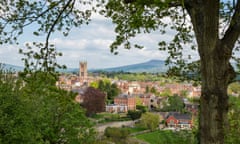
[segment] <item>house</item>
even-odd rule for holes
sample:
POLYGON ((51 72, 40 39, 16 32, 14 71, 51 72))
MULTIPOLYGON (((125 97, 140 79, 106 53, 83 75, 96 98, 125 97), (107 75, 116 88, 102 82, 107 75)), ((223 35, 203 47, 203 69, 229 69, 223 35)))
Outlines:
POLYGON ((124 113, 128 112, 128 110, 127 105, 122 105, 112 104, 108 104, 110 105, 106 105, 106 112, 113 113, 124 113))
POLYGON ((192 118, 190 114, 172 113, 174 114, 169 114, 166 119, 166 123, 168 127, 178 128, 183 129, 188 129, 192 128, 192 118))
POLYGON ((199 110, 199 104, 197 103, 192 103, 186 102, 185 104, 184 102, 185 108, 186 110, 194 115, 197 115, 199 110))
POLYGON ((146 106, 149 108, 150 108, 151 104, 151 100, 155 98, 155 95, 150 93, 146 93, 148 94, 140 94, 135 96, 137 97, 138 96, 141 102, 141 105, 146 106))
POLYGON ((140 85, 136 82, 131 82, 133 83, 130 83, 128 87, 128 91, 130 94, 139 93, 141 89, 140 85))
POLYGON ((127 106, 127 111, 130 110, 136 110, 136 100, 135 96, 132 96, 128 94, 122 94, 118 95, 118 96, 114 98, 114 104, 117 105, 123 105, 127 106))

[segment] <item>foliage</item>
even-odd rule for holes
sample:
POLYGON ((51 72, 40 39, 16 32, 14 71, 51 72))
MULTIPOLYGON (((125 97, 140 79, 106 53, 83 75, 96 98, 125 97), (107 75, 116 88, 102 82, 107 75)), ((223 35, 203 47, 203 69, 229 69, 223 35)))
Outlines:
POLYGON ((133 120, 139 119, 141 117, 142 113, 142 111, 137 111, 129 110, 127 114, 127 116, 131 118, 133 120))
POLYGON ((89 116, 93 114, 95 114, 99 112, 104 112, 105 110, 105 97, 106 97, 105 93, 104 93, 97 89, 90 87, 88 87, 83 95, 82 94, 83 99, 83 103, 81 104, 85 109, 86 107, 86 114, 89 116))
POLYGON ((130 131, 130 133, 137 133, 143 131, 147 130, 145 129, 147 128, 139 127, 135 125, 134 127, 130 127, 128 128, 130 131))
POLYGON ((85 117, 85 113, 76 102, 74 104, 74 99, 75 95, 66 91, 58 89, 55 85, 55 77, 48 73, 42 72, 37 72, 29 74, 22 79, 19 77, 13 77, 14 74, 2 72, 0 74, 1 79, 0 84, 0 95, 1 99, 0 114, 2 115, 0 119, 0 128, 1 132, 0 139, 1 143, 77 143, 91 143, 94 141, 95 133, 89 120, 85 117))
POLYGON ((110 72, 112 73, 108 73, 107 75, 110 79, 111 78, 117 77, 118 79, 130 81, 162 81, 164 79, 163 74, 155 73, 156 74, 146 73, 130 73, 124 72, 126 73, 121 72, 123 73, 119 72, 110 72))
POLYGON ((18 37, 24 33, 25 29, 29 26, 33 25, 34 29, 30 32, 36 37, 45 36, 45 42, 37 42, 27 43, 26 46, 29 51, 23 53, 23 49, 20 49, 20 53, 21 53, 30 57, 34 57, 36 61, 27 61, 24 58, 25 67, 38 67, 38 69, 42 69, 45 71, 49 71, 57 67, 61 67, 65 68, 67 66, 62 66, 56 63, 55 58, 51 58, 63 54, 57 53, 53 44, 49 42, 50 38, 53 33, 57 31, 62 32, 63 36, 67 36, 70 31, 73 27, 79 27, 83 24, 88 24, 90 20, 91 13, 96 10, 93 7, 93 0, 77 0, 79 1, 71 0, 64 0, 54 1, 44 0, 38 1, 20 0, 13 0, 9 1, 1 1, 0 4, 1 13, 0 22, 0 44, 14 44, 14 43, 18 44, 18 37), (39 52, 35 52, 33 47, 39 48, 39 52), (83 11, 80 6, 87 6, 83 11))
POLYGON ((131 120, 129 117, 128 118, 126 113, 112 113, 102 112, 104 113, 99 113, 91 115, 91 118, 95 119, 97 122, 98 123, 114 122, 115 121, 127 121, 131 120))
POLYGON ((156 129, 158 127, 159 123, 159 115, 147 112, 143 114, 142 114, 140 122, 140 125, 143 126, 143 127, 148 129, 152 131, 156 129))
POLYGON ((140 105, 138 106, 143 105, 141 98, 138 96, 134 98, 136 99, 136 105, 140 105))
POLYGON ((230 97, 230 106, 231 104, 230 110, 228 114, 229 120, 229 128, 226 128, 226 139, 225 143, 228 144, 239 143, 240 141, 240 136, 239 138, 240 132, 240 119, 239 121, 240 113, 240 98, 238 97, 230 97))
POLYGON ((93 86, 98 89, 107 94, 107 98, 106 98, 108 103, 112 103, 114 99, 114 97, 116 97, 120 92, 120 90, 115 83, 110 84, 112 83, 107 79, 103 79, 105 80, 100 80, 97 82, 93 82, 89 85, 93 86))
POLYGON ((0 116, 1 114, 0 121, 0 143, 17 143, 21 142, 22 143, 35 142, 36 133, 29 133, 32 132, 32 126, 29 122, 30 120, 28 116, 29 115, 31 111, 26 106, 23 99, 20 96, 20 87, 19 83, 22 83, 19 81, 15 82, 16 78, 13 73, 3 71, 1 66, 0 71, 0 116))
POLYGON ((182 98, 177 95, 173 95, 175 96, 169 96, 168 99, 168 105, 165 106, 161 109, 164 111, 173 111, 182 112, 184 108, 184 104, 182 98))
POLYGON ((157 91, 155 87, 151 87, 150 92, 154 94, 157 94, 157 91))
POLYGON ((142 44, 135 44, 133 38, 143 33, 150 33, 155 31, 160 32, 159 36, 167 34, 166 31, 173 31, 174 35, 171 40, 160 40, 158 44, 160 49, 168 52, 168 57, 165 63, 170 64, 171 68, 168 75, 175 75, 179 76, 189 74, 196 75, 198 80, 199 72, 202 83, 202 93, 200 103, 201 110, 200 113, 200 134, 201 143, 224 143, 223 131, 225 122, 227 123, 228 102, 227 87, 236 77, 236 73, 229 59, 237 60, 240 55, 234 52, 239 51, 240 21, 239 17, 240 11, 240 1, 230 0, 226 1, 188 0, 181 1, 177 0, 151 1, 131 0, 108 0, 103 5, 106 9, 102 10, 102 14, 111 18, 116 27, 115 28, 116 35, 115 40, 110 46, 111 50, 114 54, 118 54, 117 48, 122 47, 129 49, 133 46, 136 48, 143 48, 142 44), (201 59, 195 63, 188 64, 192 54, 185 51, 197 50, 201 59))
POLYGON ((113 140, 118 141, 122 139, 126 139, 129 135, 130 133, 129 129, 125 128, 119 128, 111 127, 107 127, 105 130, 104 135, 107 137, 111 137, 113 140))
POLYGON ((228 88, 229 93, 231 96, 231 93, 239 94, 240 96, 240 83, 238 82, 233 82, 235 83, 231 83, 228 88))
POLYGON ((145 89, 145 93, 149 93, 150 91, 148 84, 145 89))
POLYGON ((185 98, 188 97, 189 93, 189 91, 187 90, 181 90, 180 92, 180 96, 185 97, 185 98))
POLYGON ((147 112, 147 107, 142 105, 136 105, 136 109, 142 112, 143 113, 147 112))
POLYGON ((168 88, 164 89, 161 93, 160 96, 167 97, 173 96, 172 95, 172 93, 170 89, 168 88))

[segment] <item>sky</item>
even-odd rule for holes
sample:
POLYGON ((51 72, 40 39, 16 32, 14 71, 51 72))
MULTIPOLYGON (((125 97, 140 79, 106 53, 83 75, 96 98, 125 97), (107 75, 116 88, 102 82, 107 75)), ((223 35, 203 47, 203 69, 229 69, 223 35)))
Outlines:
MULTIPOLYGON (((114 26, 111 21, 111 20, 97 14, 94 14, 91 21, 89 25, 84 25, 79 28, 74 28, 67 37, 63 37, 61 34, 57 33, 53 34, 50 41, 55 44, 58 52, 62 52, 63 56, 58 58, 57 61, 60 64, 65 64, 69 68, 79 68, 79 61, 87 61, 89 69, 108 68, 133 64, 145 62, 154 59, 161 60, 165 60, 167 56, 167 52, 163 52, 158 50, 158 41, 163 40, 170 41, 175 33, 169 30, 163 37, 160 33, 156 32, 149 34, 142 34, 133 39, 139 44, 145 45, 143 49, 139 49, 133 48, 129 50, 120 47, 118 50, 119 54, 117 55, 111 54, 109 46, 113 41, 115 37, 114 26)), ((23 48, 26 42, 36 41, 43 40, 37 36, 33 36, 32 31, 35 27, 30 27, 25 30, 23 35, 19 36, 19 45, 0 45, 0 63, 4 63, 22 66, 24 65, 20 58, 24 57, 18 53, 18 48, 23 48)), ((189 51, 189 49, 185 51, 191 54, 194 60, 198 58, 197 52, 189 51)))

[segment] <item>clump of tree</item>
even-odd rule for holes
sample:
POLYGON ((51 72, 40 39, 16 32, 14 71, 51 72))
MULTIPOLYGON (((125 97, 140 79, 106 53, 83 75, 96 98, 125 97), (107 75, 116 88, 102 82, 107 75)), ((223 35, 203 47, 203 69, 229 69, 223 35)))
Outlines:
POLYGON ((150 130, 153 131, 157 128, 158 128, 160 120, 159 117, 159 115, 157 114, 147 112, 143 114, 142 115, 140 120, 140 124, 142 127, 150 130))
POLYGON ((137 111, 129 110, 127 114, 127 116, 131 118, 133 120, 139 119, 141 117, 142 113, 142 111, 137 111))
POLYGON ((165 88, 160 94, 160 96, 164 97, 168 97, 172 96, 172 93, 170 89, 169 88, 165 88))
POLYGON ((136 109, 142 112, 143 113, 147 112, 147 106, 140 105, 136 105, 136 109))
POLYGON ((160 110, 163 111, 168 111, 183 112, 184 110, 184 103, 182 99, 182 98, 177 95, 172 95, 174 96, 169 96, 168 99, 168 104, 167 104, 160 110))
POLYGON ((0 70, 0 115, 1 113, 0 122, 0 143, 67 143, 92 143, 95 139, 95 134, 92 123, 86 118, 84 110, 76 103, 74 101, 75 94, 60 89, 55 86, 56 78, 55 76, 49 73, 39 71, 25 75, 24 73, 21 77, 13 77, 13 74, 4 72, 5 71, 0 70))
POLYGON ((147 112, 147 107, 142 105, 136 105, 136 110, 129 110, 127 114, 127 116, 131 118, 133 120, 135 120, 141 118, 142 114, 147 112))
POLYGON ((88 87, 82 96, 83 98, 83 102, 81 104, 86 110, 86 111, 87 116, 90 116, 100 112, 104 112, 105 110, 105 100, 106 94, 99 90, 92 87, 88 87))
POLYGON ((90 84, 91 86, 100 90, 103 92, 105 92, 107 96, 106 99, 107 103, 113 103, 114 99, 114 96, 115 98, 118 94, 119 96, 120 90, 115 83, 111 83, 108 79, 103 79, 105 80, 100 80, 96 82, 93 82, 90 84))

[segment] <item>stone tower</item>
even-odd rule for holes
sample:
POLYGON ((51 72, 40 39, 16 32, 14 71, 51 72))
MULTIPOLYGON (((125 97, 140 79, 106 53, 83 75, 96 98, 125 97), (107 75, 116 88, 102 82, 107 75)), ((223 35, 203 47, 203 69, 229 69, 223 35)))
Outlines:
POLYGON ((88 77, 87 68, 87 62, 80 62, 79 73, 79 78, 81 83, 83 83, 87 82, 87 75, 88 77))

